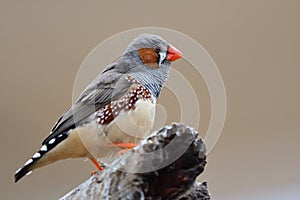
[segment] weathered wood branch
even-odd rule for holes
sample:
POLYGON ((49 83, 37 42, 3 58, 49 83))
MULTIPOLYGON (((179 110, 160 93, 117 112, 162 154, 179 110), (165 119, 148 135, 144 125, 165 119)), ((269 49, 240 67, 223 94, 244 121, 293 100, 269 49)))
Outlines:
POLYGON ((113 163, 114 168, 108 167, 97 175, 93 176, 60 199, 64 200, 75 199, 130 199, 189 199, 211 199, 208 191, 206 182, 202 183, 196 183, 195 181, 198 175, 203 172, 206 162, 206 150, 204 142, 199 137, 198 132, 189 127, 182 124, 173 123, 171 126, 167 126, 154 133, 140 144, 138 147, 122 156, 113 163))

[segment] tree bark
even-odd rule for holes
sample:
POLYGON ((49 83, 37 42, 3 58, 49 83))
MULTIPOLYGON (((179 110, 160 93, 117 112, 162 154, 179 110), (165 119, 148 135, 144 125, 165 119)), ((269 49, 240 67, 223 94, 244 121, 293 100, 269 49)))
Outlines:
POLYGON ((203 172, 206 162, 206 148, 204 142, 199 136, 198 132, 188 126, 181 124, 174 123, 170 126, 166 126, 150 135, 147 139, 143 140, 136 148, 118 158, 113 164, 114 167, 108 167, 97 174, 93 176, 61 198, 62 200, 77 199, 126 199, 130 200, 135 199, 204 199, 206 200, 210 198, 206 182, 200 183, 195 182, 197 176, 203 172))

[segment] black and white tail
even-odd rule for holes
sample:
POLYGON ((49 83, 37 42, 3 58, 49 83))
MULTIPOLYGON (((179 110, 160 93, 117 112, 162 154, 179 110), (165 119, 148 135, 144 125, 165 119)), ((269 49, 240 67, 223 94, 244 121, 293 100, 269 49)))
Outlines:
POLYGON ((20 179, 26 175, 27 175, 31 174, 32 170, 36 168, 34 166, 38 160, 42 157, 42 155, 46 153, 47 151, 48 150, 46 145, 43 145, 41 149, 36 153, 27 161, 25 162, 24 166, 17 170, 14 177, 15 178, 15 182, 19 181, 20 179))
POLYGON ((54 138, 53 138, 46 142, 48 143, 43 143, 43 145, 38 152, 35 153, 30 159, 25 162, 24 166, 19 169, 16 171, 14 176, 15 182, 19 181, 22 178, 27 175, 31 174, 32 170, 43 166, 48 163, 42 163, 46 161, 39 162, 43 156, 53 149, 54 149, 54 147, 62 141, 67 138, 67 135, 65 134, 61 134, 54 138))

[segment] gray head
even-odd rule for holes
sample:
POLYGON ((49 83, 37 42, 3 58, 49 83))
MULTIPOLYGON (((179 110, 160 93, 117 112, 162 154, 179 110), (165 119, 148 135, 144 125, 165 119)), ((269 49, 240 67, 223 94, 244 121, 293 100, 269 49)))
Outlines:
POLYGON ((171 62, 176 60, 182 57, 181 52, 171 45, 166 41, 162 38, 156 35, 150 34, 142 34, 134 39, 132 43, 128 45, 128 46, 121 58, 121 60, 126 62, 126 63, 130 64, 129 70, 127 73, 131 75, 136 79, 152 93, 157 99, 163 86, 168 77, 170 69, 171 62))

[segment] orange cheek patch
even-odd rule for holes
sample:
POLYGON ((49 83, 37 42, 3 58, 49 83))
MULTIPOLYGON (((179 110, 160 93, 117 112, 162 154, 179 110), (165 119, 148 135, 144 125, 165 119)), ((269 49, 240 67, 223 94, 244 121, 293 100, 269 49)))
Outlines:
POLYGON ((159 57, 155 49, 151 48, 142 48, 138 50, 138 54, 144 64, 145 64, 150 68, 158 68, 159 66, 158 62, 159 58, 159 57))

